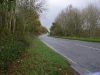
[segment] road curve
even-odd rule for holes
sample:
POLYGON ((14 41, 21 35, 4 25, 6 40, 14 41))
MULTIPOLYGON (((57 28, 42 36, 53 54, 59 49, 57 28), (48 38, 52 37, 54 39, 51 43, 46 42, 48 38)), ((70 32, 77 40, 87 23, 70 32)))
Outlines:
POLYGON ((77 71, 82 75, 84 75, 91 72, 100 72, 100 43, 85 42, 81 41, 73 40, 69 40, 57 38, 49 37, 46 35, 42 35, 44 36, 40 36, 40 39, 47 45, 60 54, 70 61, 71 64, 73 68, 77 71))

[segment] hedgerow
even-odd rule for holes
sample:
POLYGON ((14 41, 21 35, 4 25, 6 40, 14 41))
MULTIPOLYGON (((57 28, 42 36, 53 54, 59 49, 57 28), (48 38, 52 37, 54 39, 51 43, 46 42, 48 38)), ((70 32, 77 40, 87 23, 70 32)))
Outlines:
POLYGON ((19 58, 22 52, 25 52, 26 47, 28 47, 28 43, 25 39, 25 38, 20 36, 19 38, 17 35, 9 34, 10 35, 6 34, 2 33, 4 34, 0 34, 0 70, 3 72, 7 72, 8 68, 9 65, 14 61, 19 58))

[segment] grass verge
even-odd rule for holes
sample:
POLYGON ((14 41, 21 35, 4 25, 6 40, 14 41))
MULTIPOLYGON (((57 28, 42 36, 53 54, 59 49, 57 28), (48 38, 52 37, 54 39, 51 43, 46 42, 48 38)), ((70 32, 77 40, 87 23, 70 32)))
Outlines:
POLYGON ((90 38, 85 37, 87 38, 83 37, 60 37, 56 36, 56 38, 60 38, 72 40, 77 40, 90 42, 100 42, 100 38, 94 38, 90 37, 90 38))
POLYGON ((10 71, 11 74, 9 75, 66 75, 67 72, 68 74, 69 75, 73 75, 73 73, 72 69, 71 69, 69 64, 65 59, 55 52, 48 47, 38 39, 35 38, 35 39, 29 37, 29 39, 31 43, 31 45, 29 49, 27 49, 27 54, 25 53, 20 60, 17 60, 17 63, 13 65, 12 64, 12 69, 14 69, 10 71))

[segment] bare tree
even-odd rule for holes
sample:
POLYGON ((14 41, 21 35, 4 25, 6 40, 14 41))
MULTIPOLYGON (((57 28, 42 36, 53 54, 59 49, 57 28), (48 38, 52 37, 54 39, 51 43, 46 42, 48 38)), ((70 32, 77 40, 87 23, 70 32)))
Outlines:
POLYGON ((82 13, 83 20, 82 18, 83 22, 83 26, 88 32, 88 36, 92 37, 96 35, 95 34, 97 26, 97 22, 99 18, 99 15, 100 13, 99 13, 97 8, 93 5, 90 5, 82 11, 83 15, 82 13))

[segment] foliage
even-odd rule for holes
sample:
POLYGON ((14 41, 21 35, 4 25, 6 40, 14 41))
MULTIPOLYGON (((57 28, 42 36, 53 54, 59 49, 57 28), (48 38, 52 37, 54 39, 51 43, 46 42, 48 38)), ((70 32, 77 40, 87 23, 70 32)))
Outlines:
POLYGON ((100 37, 100 13, 99 9, 95 6, 91 4, 92 5, 89 5, 85 8, 81 10, 78 9, 71 6, 71 5, 61 12, 57 17, 54 23, 53 24, 53 25, 50 30, 51 30, 51 33, 50 34, 55 36, 59 36, 63 35, 61 36, 76 37, 100 37))
POLYGON ((41 29, 42 34, 44 34, 48 33, 48 32, 47 28, 46 28, 42 26, 41 29))
POLYGON ((22 54, 21 53, 25 51, 25 50, 28 46, 28 42, 26 42, 26 41, 23 37, 19 37, 15 35, 9 34, 11 35, 7 34, 3 34, 5 33, 1 34, 0 35, 1 36, 3 37, 0 37, 0 70, 4 70, 2 71, 5 72, 8 70, 8 66, 10 65, 12 61, 16 60, 18 58, 20 58, 18 57, 22 54))
POLYGON ((32 37, 28 37, 29 41, 30 39, 31 45, 29 49, 27 49, 28 54, 24 59, 20 59, 23 61, 21 61, 19 66, 17 66, 17 67, 13 72, 14 75, 65 75, 67 72, 69 75, 73 75, 73 73, 68 62, 62 57, 58 54, 49 48, 38 39, 37 38, 33 39, 32 37))
POLYGON ((27 46, 29 46, 27 40, 26 41, 25 36, 27 36, 27 34, 39 35, 41 33, 40 28, 41 30, 42 26, 39 20, 39 15, 43 10, 44 7, 43 6, 44 4, 45 3, 39 0, 0 0, 0 73, 2 69, 4 73, 5 69, 7 71, 9 64, 10 64, 15 60, 18 58, 19 58, 20 54, 24 52, 27 46))

